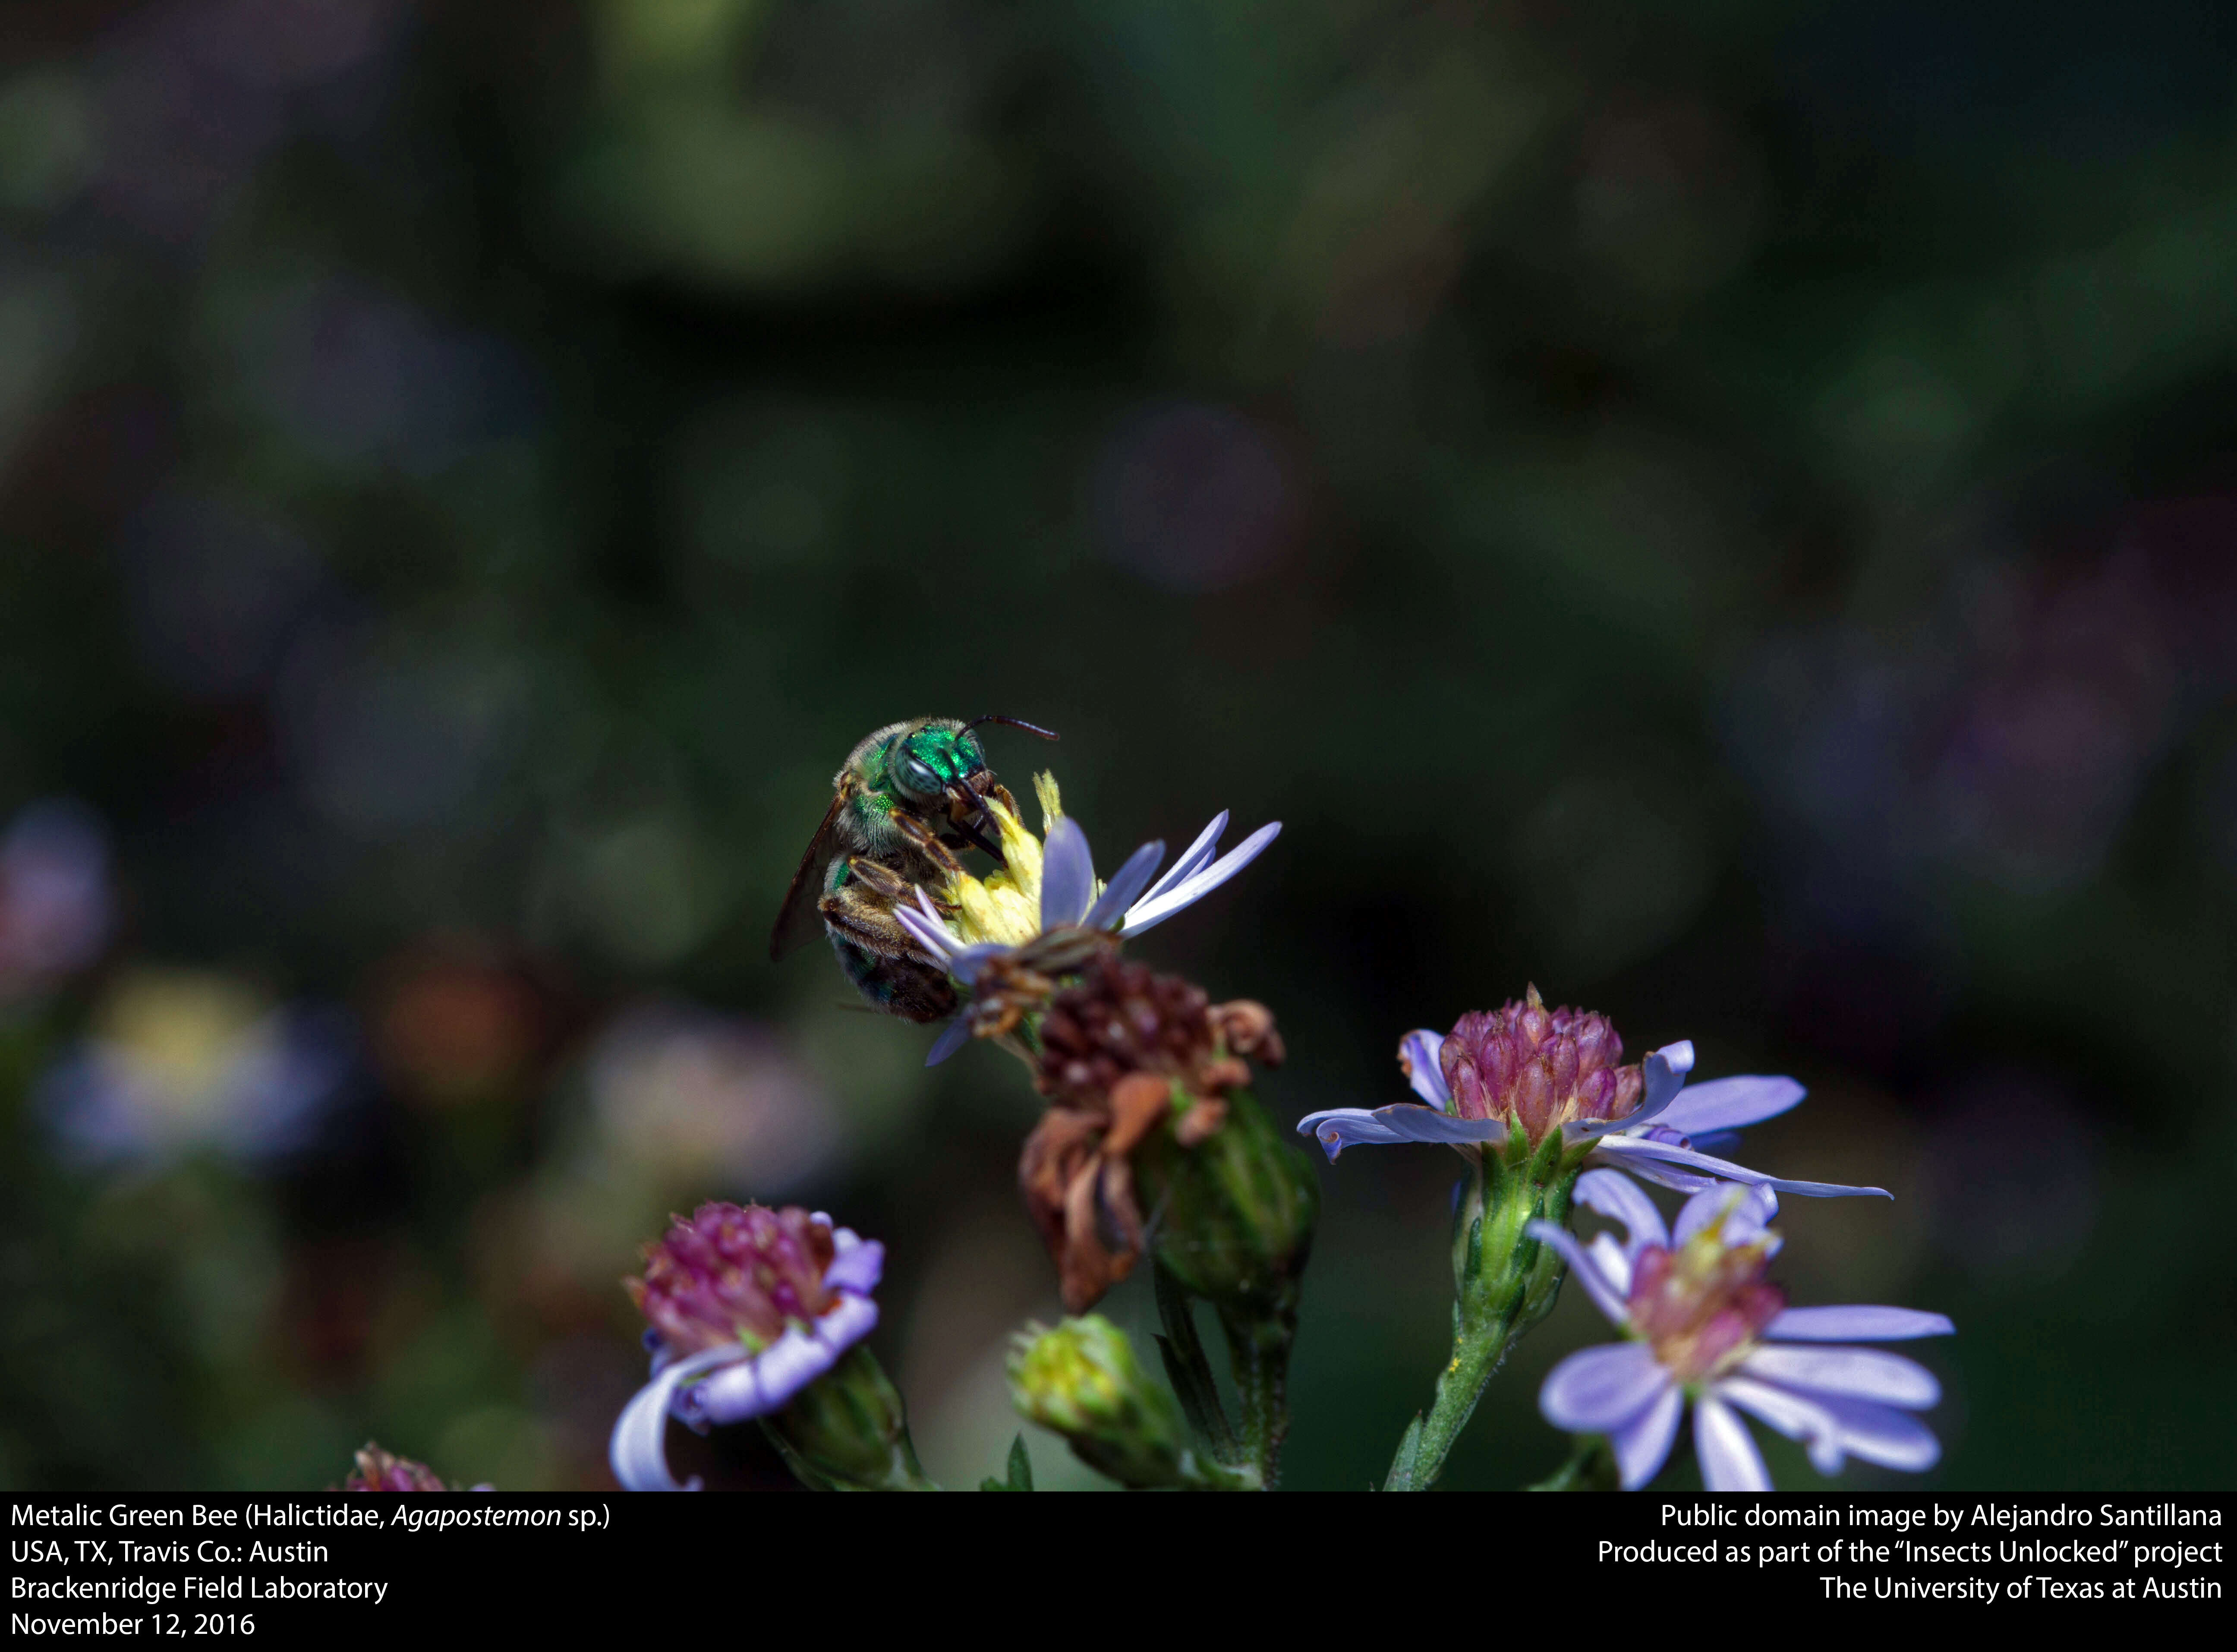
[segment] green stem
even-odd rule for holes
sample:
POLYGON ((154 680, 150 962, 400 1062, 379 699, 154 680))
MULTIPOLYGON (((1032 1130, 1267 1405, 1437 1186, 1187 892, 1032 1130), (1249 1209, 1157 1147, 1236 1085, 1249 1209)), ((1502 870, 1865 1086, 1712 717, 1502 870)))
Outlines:
POLYGON ((1383 1489, 1391 1491, 1426 1490, 1435 1483, 1448 1456, 1514 1338, 1512 1315, 1506 1325, 1489 1336, 1460 1336, 1455 1338, 1452 1358, 1438 1380, 1435 1402, 1426 1416, 1416 1417, 1395 1457, 1383 1489))
POLYGON ((1565 1272, 1559 1254, 1526 1232, 1534 1219, 1562 1225, 1584 1153, 1571 1153, 1556 1134, 1534 1146, 1515 1137, 1480 1154, 1469 1193, 1455 1213, 1454 1260, 1455 1298, 1452 1352, 1429 1412, 1415 1419, 1396 1453, 1384 1487, 1389 1490, 1426 1490, 1435 1483, 1457 1437, 1469 1419, 1486 1386, 1516 1340, 1551 1311, 1565 1272))
POLYGON ((1244 1461, 1257 1472, 1261 1490, 1272 1490, 1278 1485, 1281 1452, 1289 1424, 1286 1389, 1288 1365, 1297 1325, 1296 1294, 1293 1287, 1270 1313, 1220 1313, 1221 1325, 1229 1345, 1231 1368, 1240 1400, 1239 1445, 1244 1461))

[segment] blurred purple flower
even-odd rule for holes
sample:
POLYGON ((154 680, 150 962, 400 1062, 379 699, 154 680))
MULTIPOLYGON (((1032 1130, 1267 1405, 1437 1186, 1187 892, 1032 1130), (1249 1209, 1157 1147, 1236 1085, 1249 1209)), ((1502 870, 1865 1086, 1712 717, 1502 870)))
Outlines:
POLYGON ((1558 1428, 1608 1437, 1626 1490, 1646 1485, 1667 1459, 1686 1400, 1693 1402, 1695 1447, 1706 1488, 1713 1492, 1770 1490, 1769 1473, 1735 1407, 1807 1445, 1813 1467, 1830 1476, 1850 1457, 1904 1471, 1924 1471, 1939 1459, 1939 1443, 1912 1413, 1938 1403, 1939 1384, 1926 1369, 1902 1357, 1857 1346, 1795 1346, 1951 1335, 1955 1325, 1943 1315, 1888 1306, 1786 1307, 1783 1293, 1763 1279, 1781 1240, 1766 1226, 1776 1203, 1759 1190, 1714 1186, 1690 1198, 1671 1231, 1643 1193, 1625 1178, 1596 1170, 1579 1179, 1576 1201, 1623 1225, 1625 1242, 1602 1232, 1586 1246, 1556 1225, 1534 1220, 1528 1232, 1561 1254, 1597 1307, 1633 1340, 1583 1350, 1567 1358, 1548 1374, 1539 1398, 1542 1414, 1558 1428))
POLYGON ((85 1162, 157 1161, 201 1149, 254 1163, 308 1147, 328 1109, 342 1094, 356 1062, 356 1040, 349 1018, 341 1010, 310 1005, 269 1008, 251 989, 226 977, 199 972, 142 970, 123 980, 100 1008, 94 1034, 56 1061, 36 1082, 36 1102, 67 1155, 85 1162))
POLYGON ((1347 1146, 1441 1142, 1469 1155, 1505 1141, 1513 1128, 1534 1143, 1556 1128, 1573 1148, 1590 1145, 1586 1164, 1620 1168, 1651 1182, 1691 1193, 1723 1181, 1816 1198, 1887 1193, 1883 1189, 1778 1179, 1709 1153, 1737 1142, 1739 1128, 1783 1113, 1807 1093, 1792 1078, 1743 1075, 1685 1087, 1694 1057, 1690 1041, 1650 1052, 1640 1067, 1618 1067, 1622 1045, 1605 1017, 1569 1009, 1546 1010, 1533 989, 1528 1001, 1462 1017, 1449 1038, 1420 1028, 1401 1040, 1399 1062, 1422 1102, 1318 1111, 1299 1120, 1298 1131, 1316 1136, 1332 1162, 1347 1146))
POLYGON ((600 1033, 588 1061, 588 1085, 605 1141, 630 1160, 655 1171, 696 1180, 709 1178, 777 1193, 800 1184, 828 1162, 841 1140, 829 1100, 771 1031, 755 1023, 677 1003, 657 1003, 627 1009, 600 1033))
POLYGON ((670 1413, 696 1429, 747 1420, 780 1411, 877 1325, 879 1311, 872 1296, 882 1275, 883 1247, 831 1222, 822 1213, 709 1203, 687 1219, 678 1219, 661 1242, 647 1247, 645 1274, 626 1284, 651 1325, 645 1340, 654 1354, 652 1380, 630 1401, 613 1428, 610 1463, 623 1487, 634 1490, 696 1490, 700 1482, 677 1483, 667 1469, 663 1433, 670 1413))
POLYGON ((92 963, 108 938, 113 920, 107 834, 98 816, 80 803, 51 799, 23 809, 0 840, 0 1004, 37 993, 92 963))
POLYGON ((2139 506, 2106 552, 2089 560, 1960 560, 1934 603, 1901 628, 1840 620, 1772 639, 1741 677, 1728 713, 1741 763, 1786 829, 1793 890, 1811 924, 1855 934, 1929 923, 1946 903, 1933 889, 1932 873, 1949 864, 2016 889, 2058 889, 2097 874, 2155 763, 2237 675, 2237 504, 2211 498, 2139 506))

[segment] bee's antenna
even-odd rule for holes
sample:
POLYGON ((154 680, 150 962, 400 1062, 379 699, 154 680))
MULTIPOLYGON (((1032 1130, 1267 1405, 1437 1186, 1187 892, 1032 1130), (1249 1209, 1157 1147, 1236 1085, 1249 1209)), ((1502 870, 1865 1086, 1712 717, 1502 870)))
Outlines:
POLYGON ((993 723, 1019 729, 1033 733, 1053 743, 1061 737, 1055 732, 1016 718, 997 714, 987 714, 971 720, 964 724, 966 729, 974 728, 981 724, 993 723))

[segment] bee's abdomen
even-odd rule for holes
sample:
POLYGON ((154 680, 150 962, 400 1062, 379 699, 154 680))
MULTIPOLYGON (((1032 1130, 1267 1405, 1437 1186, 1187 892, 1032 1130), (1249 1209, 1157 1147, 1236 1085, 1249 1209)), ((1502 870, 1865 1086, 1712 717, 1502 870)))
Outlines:
POLYGON ((867 1001, 885 1012, 918 1023, 947 1020, 958 1008, 957 994, 944 973, 911 960, 881 957, 834 935, 832 942, 841 968, 867 1001))

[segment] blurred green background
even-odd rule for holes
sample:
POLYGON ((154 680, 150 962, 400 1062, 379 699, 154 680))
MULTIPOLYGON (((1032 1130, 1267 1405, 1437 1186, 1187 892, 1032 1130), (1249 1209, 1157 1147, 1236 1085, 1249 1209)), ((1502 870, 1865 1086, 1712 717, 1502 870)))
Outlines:
MULTIPOLYGON (((2118 1488, 2237 1482, 2232 984, 2237 957, 2237 31, 2213 4, 1539 4, 950 0, 16 1, 0 57, 0 1483, 25 1488, 329 1485, 368 1434, 450 1477, 516 1488, 602 1485, 606 1429, 644 1370, 620 1279, 669 1210, 742 1195, 823 1206, 890 1247, 879 1351, 903 1384, 934 1474, 972 1484, 1008 1445, 1003 1338, 1056 1297, 1013 1181, 1033 1098, 991 1048, 923 1071, 927 1032, 859 1013, 828 957, 765 961, 769 922, 851 742, 894 717, 1002 710, 1060 729, 1060 747, 993 731, 1010 783, 1051 761, 1104 859, 1228 809, 1287 829, 1265 859, 1141 952, 1280 1015, 1292 1057, 1260 1092, 1277 1114, 1400 1099, 1396 1039, 1522 991, 1610 1013, 1634 1052, 1690 1035, 1703 1074, 1792 1071, 1813 1095, 1747 1152, 1781 1174, 1885 1184, 1897 1202, 1789 1203, 1783 1277, 1798 1300, 1891 1300, 1946 1311, 1943 1485, 2118 1488)), ((1292 1483, 1356 1488, 1377 1477, 1445 1353, 1448 1156, 1430 1148, 1357 1151, 1330 1169, 1296 1381, 1292 1483)), ((1492 1389, 1451 1483, 1516 1485, 1566 1454, 1534 1406, 1542 1371, 1605 1328, 1575 1292, 1492 1389)), ((742 1429, 692 1459, 730 1483, 782 1478, 742 1429)), ((1086 1481, 1042 1436, 1043 1481, 1086 1481)), ((1151 1319, 1140 1279, 1108 1311, 1151 1319)))

